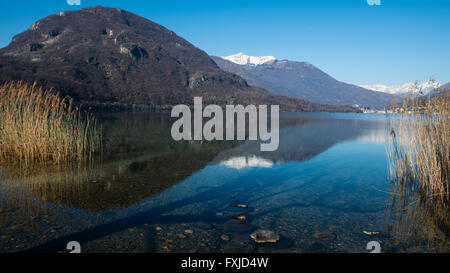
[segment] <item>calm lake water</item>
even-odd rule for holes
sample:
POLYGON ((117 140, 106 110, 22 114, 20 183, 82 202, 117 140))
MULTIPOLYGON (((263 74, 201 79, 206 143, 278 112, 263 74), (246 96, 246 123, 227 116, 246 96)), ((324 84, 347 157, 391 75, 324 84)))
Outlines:
POLYGON ((8 166, 1 167, 0 194, 0 252, 64 252, 69 241, 81 242, 82 252, 370 252, 366 248, 370 241, 379 241, 382 252, 442 252, 449 251, 447 223, 436 223, 431 216, 409 217, 415 213, 405 209, 398 213, 393 213, 392 190, 388 180, 386 152, 386 140, 388 136, 388 124, 386 115, 366 114, 289 113, 280 115, 280 146, 276 152, 259 152, 259 142, 174 142, 170 135, 172 121, 167 114, 132 113, 98 114, 105 135, 103 157, 88 166, 71 166, 31 170, 8 166), (280 233, 281 241, 271 245, 257 245, 248 236, 257 229, 267 229, 280 233), (240 215, 246 215, 246 221, 232 219, 240 215), (232 206, 238 204, 249 206, 244 208, 232 206), (363 232, 376 232, 372 237, 363 232), (433 223, 437 228, 428 227, 429 222, 433 223))

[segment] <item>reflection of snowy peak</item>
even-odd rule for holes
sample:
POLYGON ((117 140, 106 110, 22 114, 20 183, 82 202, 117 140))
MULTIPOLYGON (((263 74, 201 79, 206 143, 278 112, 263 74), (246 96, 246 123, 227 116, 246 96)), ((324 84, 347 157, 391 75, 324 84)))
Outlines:
POLYGON ((243 53, 239 53, 237 54, 231 55, 226 57, 222 57, 222 58, 237 64, 242 65, 258 65, 266 63, 276 61, 275 57, 271 56, 250 56, 246 55, 243 53))
POLYGON ((255 156, 248 157, 242 156, 238 156, 240 157, 233 157, 223 161, 219 164, 226 166, 230 168, 239 169, 237 170, 242 169, 248 167, 250 167, 271 168, 274 164, 272 161, 262 158, 255 156))
POLYGON ((362 87, 367 89, 396 95, 406 93, 404 92, 411 93, 416 93, 420 91, 421 93, 425 95, 442 86, 441 85, 441 84, 437 82, 433 81, 429 81, 421 84, 418 84, 416 88, 414 83, 405 83, 401 85, 384 85, 380 84, 370 85, 359 85, 362 87))

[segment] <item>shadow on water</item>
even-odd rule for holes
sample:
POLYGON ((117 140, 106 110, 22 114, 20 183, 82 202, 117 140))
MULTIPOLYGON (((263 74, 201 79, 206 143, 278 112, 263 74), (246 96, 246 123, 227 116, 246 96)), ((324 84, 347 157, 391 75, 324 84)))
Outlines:
MULTIPOLYGON (((219 217, 214 213, 220 206, 213 208, 209 207, 208 211, 202 213, 168 214, 168 213, 195 203, 207 203, 208 201, 228 199, 234 192, 240 192, 240 199, 244 200, 250 198, 253 191, 267 191, 267 194, 261 199, 273 199, 276 195, 299 191, 311 184, 306 183, 284 190, 286 191, 273 193, 269 189, 271 186, 271 181, 266 181, 262 183, 251 183, 244 186, 241 181, 236 181, 198 193, 174 202, 171 202, 162 206, 152 208, 134 215, 104 224, 99 225, 82 231, 58 238, 44 244, 29 249, 23 252, 55 252, 64 250, 68 241, 77 241, 82 244, 91 241, 119 232, 129 229, 155 223, 162 224, 205 222, 217 225, 221 225, 230 220, 227 218, 219 217)), ((255 213, 248 217, 247 221, 251 222, 253 218, 257 218, 292 207, 305 208, 314 206, 321 208, 334 208, 322 201, 332 193, 322 193, 313 200, 306 202, 298 201, 272 207, 268 210, 255 213)), ((361 213, 374 212, 369 209, 364 209, 360 207, 356 207, 347 210, 361 213)), ((148 238, 150 242, 149 249, 154 249, 153 242, 153 235, 148 238)), ((252 181, 252 174, 242 178, 242 180, 252 181)))

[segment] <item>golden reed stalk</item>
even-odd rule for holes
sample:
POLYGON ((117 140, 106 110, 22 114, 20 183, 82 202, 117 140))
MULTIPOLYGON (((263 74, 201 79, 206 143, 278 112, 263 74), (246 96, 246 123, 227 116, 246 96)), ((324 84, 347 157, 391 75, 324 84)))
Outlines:
POLYGON ((390 137, 388 143, 388 157, 390 176, 391 180, 395 183, 408 183, 425 197, 434 199, 436 198, 447 201, 450 200, 449 178, 450 162, 450 118, 449 114, 450 106, 450 91, 444 90, 437 96, 426 101, 418 99, 415 95, 411 96, 405 95, 403 105, 398 109, 396 114, 391 118, 390 137))
POLYGON ((421 252, 426 251, 433 252, 448 251, 450 247, 449 237, 450 231, 450 195, 449 188, 450 152, 450 90, 439 91, 439 95, 427 100, 419 99, 415 96, 405 95, 403 105, 393 107, 393 114, 391 118, 390 135, 387 145, 388 165, 390 180, 391 197, 388 201, 387 220, 389 232, 397 235, 393 237, 394 245, 399 243, 405 247, 412 247, 411 251, 421 252))
POLYGON ((77 107, 73 107, 73 102, 71 98, 62 98, 55 92, 39 87, 36 83, 32 85, 22 82, 8 82, 0 86, 0 163, 16 164, 59 164, 71 162, 81 162, 91 159, 95 152, 99 151, 101 146, 101 134, 94 117, 89 114, 82 113, 77 107))

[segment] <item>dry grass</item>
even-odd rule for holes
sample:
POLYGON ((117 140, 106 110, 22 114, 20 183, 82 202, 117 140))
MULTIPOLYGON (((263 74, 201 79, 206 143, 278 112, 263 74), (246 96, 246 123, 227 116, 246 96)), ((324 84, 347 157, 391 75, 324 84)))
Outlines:
POLYGON ((95 120, 91 115, 82 113, 78 108, 73 107, 73 101, 69 98, 62 98, 55 92, 38 87, 36 83, 32 85, 22 82, 10 82, 0 86, 0 162, 24 164, 60 164, 70 162, 81 162, 91 159, 101 146, 101 134, 95 120))
POLYGON ((450 212, 449 208, 450 202, 449 181, 450 159, 450 91, 444 90, 438 96, 428 100, 419 99, 415 96, 405 95, 403 105, 394 109, 396 113, 391 117, 390 134, 387 149, 392 198, 390 200, 390 208, 389 217, 392 223, 389 227, 394 232, 424 242, 415 242, 415 247, 425 247, 429 249, 433 245, 435 249, 448 249, 448 237, 450 226, 450 212))
POLYGON ((391 121, 390 137, 388 144, 389 167, 391 180, 397 183, 408 183, 424 196, 431 198, 438 198, 446 201, 450 200, 449 181, 450 159, 450 118, 449 114, 450 106, 450 92, 447 89, 438 96, 427 101, 420 100, 413 96, 406 96, 398 114, 394 115, 391 121))

